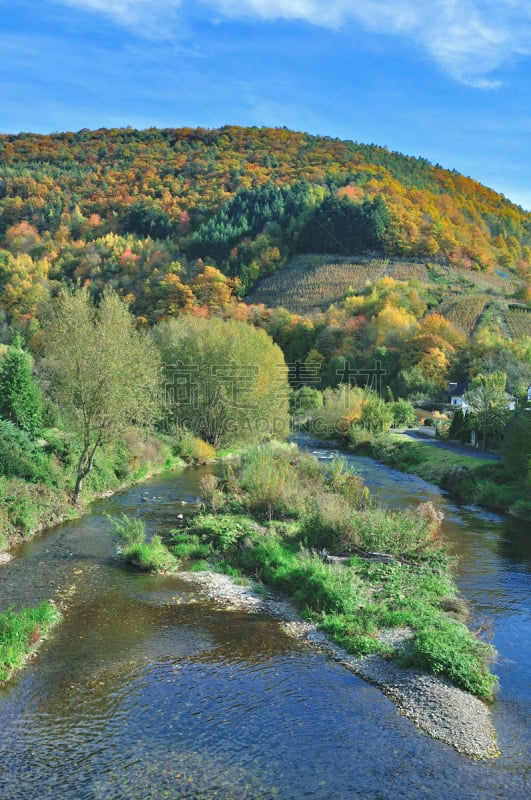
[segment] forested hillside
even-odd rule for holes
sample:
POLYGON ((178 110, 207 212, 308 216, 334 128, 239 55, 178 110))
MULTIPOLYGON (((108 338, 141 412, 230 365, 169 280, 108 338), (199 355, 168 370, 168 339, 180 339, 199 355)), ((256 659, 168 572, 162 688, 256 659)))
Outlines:
POLYGON ((529 284, 531 269, 531 215, 493 191, 453 171, 377 147, 278 129, 226 127, 219 129, 116 129, 42 135, 0 135, 0 340, 7 343, 18 330, 36 356, 42 345, 40 319, 45 301, 64 287, 87 286, 97 300, 106 285, 125 297, 140 325, 148 326, 181 314, 234 317, 265 328, 283 348, 289 361, 305 363, 325 384, 338 384, 346 360, 364 369, 378 358, 385 366, 388 384, 395 394, 410 396, 441 391, 449 378, 464 379, 507 361, 511 390, 521 392, 529 378, 529 284))

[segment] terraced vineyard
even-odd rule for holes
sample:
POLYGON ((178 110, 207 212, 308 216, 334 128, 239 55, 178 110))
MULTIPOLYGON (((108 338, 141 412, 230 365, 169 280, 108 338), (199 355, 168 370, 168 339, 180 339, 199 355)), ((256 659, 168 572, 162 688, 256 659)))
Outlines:
POLYGON ((461 296, 456 296, 448 299, 439 306, 437 310, 466 334, 470 336, 473 332, 486 307, 493 299, 490 295, 482 294, 468 294, 461 296))
POLYGON ((339 301, 350 289, 357 293, 362 292, 367 282, 372 282, 384 276, 389 276, 402 281, 414 279, 426 284, 428 277, 428 271, 424 265, 406 262, 390 262, 386 259, 353 262, 344 262, 329 256, 297 256, 283 269, 261 281, 247 297, 246 302, 254 304, 262 303, 271 307, 282 306, 295 313, 308 314, 328 308, 331 304, 339 301))
POLYGON ((513 275, 509 275, 500 270, 491 272, 468 271, 459 273, 465 276, 467 281, 483 291, 493 291, 497 294, 502 295, 512 295, 519 287, 522 283, 513 275))
POLYGON ((524 337, 531 337, 531 314, 526 308, 507 308, 504 312, 505 319, 511 335, 515 339, 520 339, 524 337))

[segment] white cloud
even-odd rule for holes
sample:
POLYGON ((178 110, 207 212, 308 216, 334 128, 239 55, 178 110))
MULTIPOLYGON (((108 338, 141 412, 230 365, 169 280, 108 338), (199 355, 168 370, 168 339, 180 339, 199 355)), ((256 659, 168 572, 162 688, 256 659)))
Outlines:
POLYGON ((380 35, 398 36, 425 51, 445 72, 458 81, 481 88, 487 88, 499 85, 492 75, 498 68, 514 59, 531 55, 531 3, 527 0, 433 0, 426 2, 414 0, 204 0, 198 3, 191 0, 166 0, 162 3, 155 0, 61 0, 65 4, 107 15, 119 23, 146 35, 170 36, 176 12, 186 13, 194 5, 208 9, 220 18, 259 20, 302 20, 317 26, 348 30, 353 24, 380 35))
POLYGON ((368 30, 382 35, 398 35, 425 51, 444 71, 458 81, 481 88, 488 88, 498 85, 497 81, 489 77, 496 69, 511 60, 531 53, 531 3, 527 0, 433 0, 426 2, 415 0, 329 0, 325 3, 314 0, 204 0, 210 6, 228 17, 257 17, 263 19, 303 19, 315 25, 347 28, 356 23, 368 30))
POLYGON ((165 0, 161 2, 154 0, 59 0, 65 5, 100 14, 110 18, 121 26, 125 27, 149 38, 169 39, 174 37, 174 24, 177 12, 182 5, 182 0, 165 0))

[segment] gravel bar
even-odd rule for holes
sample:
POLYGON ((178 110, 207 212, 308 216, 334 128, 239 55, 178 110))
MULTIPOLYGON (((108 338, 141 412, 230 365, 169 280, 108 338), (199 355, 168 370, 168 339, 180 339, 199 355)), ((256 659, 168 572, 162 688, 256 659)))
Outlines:
MULTIPOLYGON (((379 688, 397 707, 399 712, 432 737, 452 746, 456 751, 476 759, 486 759, 499 755, 495 732, 488 706, 476 697, 454 686, 443 677, 438 677, 416 669, 402 669, 393 662, 376 655, 354 657, 335 644, 314 625, 302 619, 291 603, 269 592, 265 595, 263 586, 250 583, 241 586, 228 576, 212 572, 178 572, 179 577, 200 588, 205 595, 226 607, 267 614, 278 619, 286 633, 309 645, 325 652, 356 675, 379 688)), ((381 633, 381 637, 393 644, 398 644, 412 635, 406 628, 381 633)))

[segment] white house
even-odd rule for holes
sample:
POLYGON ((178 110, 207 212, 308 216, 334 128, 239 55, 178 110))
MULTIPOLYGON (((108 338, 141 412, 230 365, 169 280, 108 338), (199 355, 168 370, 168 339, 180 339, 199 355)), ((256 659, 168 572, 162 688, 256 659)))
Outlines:
MULTIPOLYGON (((449 383, 448 386, 447 396, 453 410, 461 409, 464 415, 470 410, 470 406, 463 397, 468 388, 468 383, 456 384, 458 383, 449 383)), ((516 398, 505 391, 505 407, 507 410, 514 411, 516 406, 516 398)), ((531 400, 531 384, 528 388, 528 400, 531 400)))
POLYGON ((469 407, 464 398, 464 394, 468 387, 468 383, 457 384, 456 382, 450 382, 448 385, 448 389, 447 394, 448 400, 451 405, 453 410, 461 409, 465 414, 469 407))

